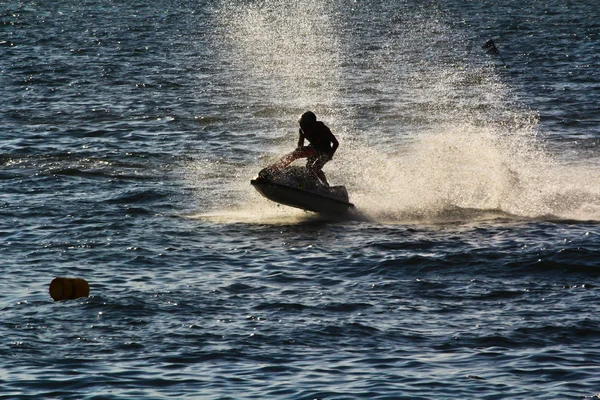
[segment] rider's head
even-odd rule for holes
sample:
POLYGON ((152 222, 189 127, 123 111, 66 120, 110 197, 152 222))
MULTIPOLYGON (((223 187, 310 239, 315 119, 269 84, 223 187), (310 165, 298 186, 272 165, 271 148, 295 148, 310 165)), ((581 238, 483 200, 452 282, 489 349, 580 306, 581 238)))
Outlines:
POLYGON ((315 114, 311 111, 305 111, 307 112, 303 113, 299 119, 299 123, 302 130, 310 129, 314 126, 317 121, 317 118, 315 114))

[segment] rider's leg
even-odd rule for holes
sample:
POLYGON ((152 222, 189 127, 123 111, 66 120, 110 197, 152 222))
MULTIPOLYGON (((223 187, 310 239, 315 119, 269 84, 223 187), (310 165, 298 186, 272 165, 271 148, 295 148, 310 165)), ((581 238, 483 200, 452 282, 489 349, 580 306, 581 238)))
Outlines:
POLYGON ((306 147, 301 148, 297 149, 292 152, 285 155, 279 160, 268 168, 278 169, 285 168, 294 161, 301 158, 305 158, 314 155, 315 151, 314 149, 306 147))
POLYGON ((321 182, 324 186, 328 187, 329 185, 327 181, 326 177, 322 169, 325 164, 329 161, 329 155, 321 153, 313 157, 309 157, 307 163, 307 167, 321 182))

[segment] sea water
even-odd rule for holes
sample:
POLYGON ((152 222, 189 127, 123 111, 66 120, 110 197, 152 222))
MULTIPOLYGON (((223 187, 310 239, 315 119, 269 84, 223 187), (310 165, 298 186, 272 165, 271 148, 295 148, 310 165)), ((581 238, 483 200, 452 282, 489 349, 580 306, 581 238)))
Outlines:
POLYGON ((0 288, 0 395, 1 399, 592 399, 600 393, 600 321, 598 307, 600 271, 599 58, 600 10, 591 1, 342 1, 336 0, 90 1, 0 1, 0 186, 2 281, 0 288), (346 186, 358 212, 349 219, 335 220, 268 202, 248 184, 258 171, 296 146, 299 114, 312 109, 340 140, 340 148, 324 169, 331 183, 346 186), (54 303, 47 288, 56 276, 85 278, 92 289, 89 297, 54 303), (482 45, 492 38, 500 54, 487 54, 482 45))

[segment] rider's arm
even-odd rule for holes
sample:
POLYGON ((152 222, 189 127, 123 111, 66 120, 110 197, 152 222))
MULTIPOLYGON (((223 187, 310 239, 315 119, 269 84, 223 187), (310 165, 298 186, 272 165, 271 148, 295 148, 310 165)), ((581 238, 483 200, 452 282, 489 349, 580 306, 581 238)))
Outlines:
POLYGON ((339 145, 339 143, 333 134, 331 134, 331 136, 330 140, 332 144, 331 153, 330 151, 329 157, 332 158, 337 149, 339 145))
POLYGON ((299 129, 299 137, 298 144, 297 148, 302 148, 304 145, 304 135, 302 129, 299 129))

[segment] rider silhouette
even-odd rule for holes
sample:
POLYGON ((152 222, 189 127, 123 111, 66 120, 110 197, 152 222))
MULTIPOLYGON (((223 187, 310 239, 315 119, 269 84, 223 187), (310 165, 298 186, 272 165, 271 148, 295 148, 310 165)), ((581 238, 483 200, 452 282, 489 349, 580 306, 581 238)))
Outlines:
POLYGON ((331 160, 339 145, 339 143, 328 127, 322 122, 317 120, 316 115, 311 111, 307 111, 300 116, 299 123, 300 127, 298 145, 296 149, 282 158, 277 164, 277 168, 282 168, 288 165, 297 159, 303 158, 307 158, 306 168, 311 172, 319 179, 324 186, 329 186, 325 175, 321 168, 330 160, 331 160), (305 139, 309 142, 309 146, 304 146, 305 139))

